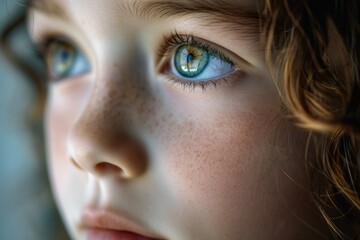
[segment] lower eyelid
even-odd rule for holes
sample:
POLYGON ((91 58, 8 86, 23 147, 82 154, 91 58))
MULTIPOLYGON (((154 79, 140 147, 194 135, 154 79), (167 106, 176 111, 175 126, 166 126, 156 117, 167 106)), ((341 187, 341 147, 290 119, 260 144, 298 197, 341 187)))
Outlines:
POLYGON ((239 81, 246 77, 246 73, 238 68, 235 67, 234 71, 231 72, 221 77, 213 79, 196 81, 179 78, 173 75, 169 74, 166 75, 167 81, 170 86, 181 87, 183 91, 184 90, 195 91, 195 89, 200 88, 204 92, 206 91, 208 87, 212 87, 217 88, 225 86, 231 86, 234 82, 239 81))

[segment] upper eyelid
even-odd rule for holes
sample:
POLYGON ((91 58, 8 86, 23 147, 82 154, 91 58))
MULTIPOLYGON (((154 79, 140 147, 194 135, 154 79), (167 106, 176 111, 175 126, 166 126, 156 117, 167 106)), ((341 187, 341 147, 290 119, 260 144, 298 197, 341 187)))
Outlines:
POLYGON ((80 49, 76 43, 69 38, 61 34, 48 34, 46 35, 42 35, 34 36, 33 38, 33 42, 38 49, 42 51, 47 51, 52 42, 59 42, 67 44, 83 52, 82 49, 80 49))

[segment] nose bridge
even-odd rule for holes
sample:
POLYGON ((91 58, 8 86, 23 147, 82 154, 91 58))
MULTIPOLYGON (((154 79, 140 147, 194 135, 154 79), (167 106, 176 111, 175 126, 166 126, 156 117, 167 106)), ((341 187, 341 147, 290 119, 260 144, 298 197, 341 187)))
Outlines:
POLYGON ((145 50, 134 36, 121 43, 122 48, 117 50, 110 48, 104 50, 104 53, 100 54, 102 58, 98 60, 93 88, 84 109, 85 109, 75 125, 76 128, 88 128, 98 133, 108 134, 118 132, 123 128, 128 129, 134 122, 135 112, 145 107, 147 100, 150 96, 148 76, 148 63, 145 50), (93 129, 95 125, 98 129, 93 129))
POLYGON ((127 48, 127 51, 114 57, 115 53, 108 53, 106 59, 100 60, 101 64, 95 74, 94 85, 83 112, 74 125, 70 133, 68 141, 71 155, 74 161, 83 169, 87 171, 96 172, 102 171, 110 168, 119 170, 124 176, 130 176, 138 174, 143 171, 146 164, 146 154, 140 140, 135 138, 131 129, 136 121, 134 112, 139 105, 143 105, 144 98, 146 98, 146 78, 144 74, 134 71, 136 65, 140 62, 144 63, 144 55, 137 52, 130 51, 129 49, 137 49, 133 46, 127 48))

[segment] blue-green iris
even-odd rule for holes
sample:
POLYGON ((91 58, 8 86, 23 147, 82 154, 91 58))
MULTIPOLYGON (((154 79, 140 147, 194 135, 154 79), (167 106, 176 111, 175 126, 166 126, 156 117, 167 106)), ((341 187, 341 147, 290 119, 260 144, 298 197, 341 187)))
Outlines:
POLYGON ((74 64, 76 54, 76 50, 74 48, 67 44, 63 43, 53 43, 50 48, 49 55, 51 66, 51 74, 57 78, 66 77, 71 70, 74 64))
POLYGON ((187 44, 180 46, 177 50, 174 59, 174 64, 177 70, 181 76, 188 78, 193 78, 199 76, 204 70, 208 64, 209 62, 210 57, 208 52, 200 48, 192 46, 191 46, 187 44))

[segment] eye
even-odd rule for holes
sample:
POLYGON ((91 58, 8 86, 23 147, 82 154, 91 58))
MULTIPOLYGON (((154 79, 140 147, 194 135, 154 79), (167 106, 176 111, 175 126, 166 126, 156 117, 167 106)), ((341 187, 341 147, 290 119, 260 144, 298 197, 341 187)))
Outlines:
POLYGON ((219 78, 232 72, 235 70, 234 64, 227 60, 225 60, 219 52, 213 49, 209 49, 209 46, 205 47, 188 44, 184 44, 179 46, 175 52, 171 65, 171 72, 176 76, 187 80, 196 81, 207 81, 213 79, 219 78))
POLYGON ((75 76, 86 73, 90 71, 90 67, 87 58, 76 48, 72 45, 64 41, 60 41, 56 40, 51 42, 48 47, 46 54, 46 60, 51 78, 57 80, 75 76))

